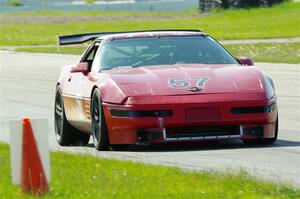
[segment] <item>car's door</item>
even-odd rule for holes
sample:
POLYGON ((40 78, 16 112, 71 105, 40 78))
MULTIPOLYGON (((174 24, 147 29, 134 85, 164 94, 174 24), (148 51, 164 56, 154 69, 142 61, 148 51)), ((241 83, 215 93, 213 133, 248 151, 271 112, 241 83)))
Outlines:
MULTIPOLYGON (((90 131, 90 100, 91 90, 94 84, 88 79, 88 75, 81 72, 71 72, 69 75, 68 80, 65 84, 63 89, 64 93, 64 102, 66 115, 70 123, 74 126, 81 130, 86 132, 90 131)), ((95 43, 92 44, 85 53, 80 61, 81 62, 87 62, 89 67, 89 72, 92 65, 97 51, 99 47, 99 41, 97 44, 95 43)))

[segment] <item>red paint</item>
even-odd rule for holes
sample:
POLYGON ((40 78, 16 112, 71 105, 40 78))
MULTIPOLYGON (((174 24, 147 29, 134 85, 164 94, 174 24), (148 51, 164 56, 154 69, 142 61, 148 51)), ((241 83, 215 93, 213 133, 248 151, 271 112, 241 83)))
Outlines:
MULTIPOLYGON (((153 66, 134 68, 114 69, 93 74, 93 79, 101 80, 101 84, 94 83, 97 87, 101 88, 102 96, 102 101, 113 103, 122 103, 127 97, 138 96, 163 96, 186 95, 186 96, 198 94, 187 90, 191 87, 196 86, 197 81, 191 78, 200 78, 207 77, 208 79, 205 84, 204 87, 199 94, 231 93, 250 92, 263 92, 262 78, 262 74, 260 70, 254 67, 243 67, 239 65, 218 65, 182 64, 183 65, 159 66, 153 66), (177 78, 188 81, 190 82, 190 86, 184 89, 175 89, 168 86, 168 78, 177 78)), ((78 87, 73 86, 69 94, 78 92, 78 87)), ((90 91, 85 89, 83 94, 86 98, 90 96, 90 91)))
POLYGON ((242 65, 249 66, 253 66, 254 64, 253 60, 249 58, 245 57, 237 57, 237 61, 242 65))
POLYGON ((77 73, 79 72, 85 74, 83 75, 87 75, 89 71, 88 70, 88 63, 86 62, 81 62, 83 63, 79 63, 74 67, 72 67, 70 72, 73 73, 77 73))
MULTIPOLYGON (((244 107, 267 106, 276 102, 276 97, 271 100, 269 95, 274 89, 272 80, 268 77, 259 69, 253 66, 253 61, 248 58, 242 58, 237 58, 239 64, 234 65, 186 64, 151 66, 132 68, 118 68, 96 72, 91 72, 86 76, 83 77, 81 73, 70 73, 72 66, 68 66, 63 69, 59 78, 58 82, 61 86, 63 93, 72 96, 78 100, 78 94, 84 99, 90 99, 94 87, 99 88, 109 135, 110 144, 135 144, 138 140, 137 131, 145 129, 159 129, 158 121, 158 117, 113 117, 110 113, 110 108, 125 110, 172 110, 174 115, 164 118, 164 123, 166 128, 188 127, 199 127, 207 125, 242 125, 246 126, 257 125, 262 125, 265 131, 264 137, 270 137, 274 136, 275 130, 275 124, 277 116, 277 109, 273 112, 267 113, 245 114, 231 114, 231 107, 244 107), (190 83, 186 88, 172 88, 169 84, 169 79, 176 78, 190 83), (188 90, 192 87, 195 87, 197 83, 196 78, 208 78, 200 92, 192 92, 188 90), (72 81, 66 81, 72 76, 72 81), (247 65, 250 67, 244 67, 241 65, 247 65)), ((103 36, 102 40, 117 38, 140 37, 147 37, 154 33, 146 32, 110 35, 103 36)), ((203 33, 188 32, 182 31, 175 31, 173 32, 161 32, 155 33, 164 36, 189 35, 198 35, 203 33)), ((247 135, 243 135, 242 139, 253 139, 253 137, 247 135)), ((153 142, 163 142, 162 138, 152 139, 153 142)), ((89 133, 89 129, 84 130, 89 133)))
POLYGON ((150 37, 154 35, 161 36, 184 36, 201 35, 205 35, 207 34, 202 32, 178 31, 157 31, 155 32, 144 32, 128 33, 124 33, 109 35, 102 36, 101 38, 107 40, 115 39, 119 39, 132 38, 132 37, 137 38, 141 38, 150 37))
MULTIPOLYGON (((231 108, 245 106, 245 107, 258 106, 262 106, 270 104, 267 99, 261 100, 261 95, 250 95, 247 99, 247 93, 243 93, 239 99, 236 94, 221 94, 205 95, 203 100, 201 95, 195 95, 187 97, 185 96, 173 96, 165 97, 163 96, 152 99, 148 96, 149 100, 143 100, 143 104, 125 105, 117 105, 105 103, 103 104, 106 121, 109 132, 109 136, 111 144, 134 144, 137 142, 136 129, 144 129, 159 128, 157 117, 142 118, 114 117, 110 116, 110 107, 116 109, 139 110, 173 110, 173 116, 164 118, 165 127, 173 128, 194 126, 217 125, 227 125, 238 124, 249 125, 258 124, 275 126, 275 123, 277 115, 277 111, 270 113, 246 114, 231 114, 231 108), (205 117, 197 121, 189 122, 185 112, 190 109, 195 109, 206 110, 213 107, 219 110, 219 117, 218 121, 212 121, 217 119, 217 115, 212 115, 205 117), (164 99, 161 102, 160 99, 164 99)), ((269 137, 274 136, 274 129, 268 128, 265 136, 269 137)))
POLYGON ((23 118, 23 135, 22 154, 22 158, 21 181, 21 186, 22 192, 26 192, 31 193, 35 195, 42 195, 46 193, 49 189, 45 174, 37 146, 29 118, 23 118))
POLYGON ((214 107, 209 107, 205 108, 191 108, 185 109, 186 118, 186 122, 190 124, 194 123, 209 122, 219 122, 220 118, 218 109, 214 107))

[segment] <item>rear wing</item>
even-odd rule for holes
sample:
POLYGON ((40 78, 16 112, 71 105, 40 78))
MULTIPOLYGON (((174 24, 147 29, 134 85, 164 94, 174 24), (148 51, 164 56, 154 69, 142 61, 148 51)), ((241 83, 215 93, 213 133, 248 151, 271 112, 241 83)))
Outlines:
POLYGON ((101 36, 114 34, 127 33, 132 33, 145 32, 149 32, 168 31, 181 31, 198 32, 202 32, 199 30, 191 30, 179 29, 175 29, 173 30, 146 30, 134 31, 116 32, 105 32, 91 33, 79 34, 73 35, 59 36, 58 39, 58 44, 61 45, 82 44, 80 43, 82 43, 95 40, 96 39, 101 36))

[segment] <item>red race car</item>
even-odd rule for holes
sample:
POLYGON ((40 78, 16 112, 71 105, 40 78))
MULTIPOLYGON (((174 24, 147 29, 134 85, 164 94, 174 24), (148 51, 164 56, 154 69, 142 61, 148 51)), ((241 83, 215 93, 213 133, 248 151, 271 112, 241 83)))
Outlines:
POLYGON ((115 32, 93 33, 58 37, 60 45, 75 44, 92 41, 80 60, 78 64, 63 67, 56 85, 55 110, 55 131, 57 140, 60 145, 87 145, 91 134, 94 141, 94 145, 97 150, 106 150, 110 147, 121 148, 131 144, 144 144, 174 142, 182 142, 241 139, 245 143, 253 143, 270 144, 276 141, 278 132, 278 113, 273 82, 271 78, 253 65, 252 59, 244 58, 235 58, 215 40, 207 34, 197 30, 153 30, 149 31, 115 32))

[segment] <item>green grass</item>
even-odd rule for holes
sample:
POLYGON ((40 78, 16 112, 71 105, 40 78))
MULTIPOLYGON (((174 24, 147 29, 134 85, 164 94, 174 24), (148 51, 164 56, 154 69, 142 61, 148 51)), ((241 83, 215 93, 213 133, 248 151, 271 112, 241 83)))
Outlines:
POLYGON ((299 64, 300 62, 300 43, 298 42, 296 43, 271 43, 251 44, 229 45, 225 45, 226 49, 228 49, 233 55, 238 56, 246 56, 251 58, 256 62, 263 62, 280 63, 284 63, 299 64))
POLYGON ((83 11, 63 11, 65 12, 59 11, 29 11, 13 12, 1 13, 0 16, 6 17, 13 16, 28 16, 33 15, 31 16, 42 15, 47 16, 68 15, 117 15, 154 15, 152 14, 159 15, 166 15, 175 14, 179 15, 194 14, 198 14, 198 9, 191 8, 193 9, 189 9, 177 12, 173 11, 135 11, 117 10, 119 11, 112 10, 106 11, 108 10, 99 11, 95 10, 83 11))
POLYGON ((90 4, 96 3, 95 2, 95 0, 85 0, 85 3, 90 4))
MULTIPOLYGON (((256 62, 260 62, 283 63, 289 63, 296 64, 300 63, 300 42, 296 43, 272 43, 250 44, 244 44, 224 45, 224 47, 230 51, 234 56, 244 56, 252 58, 256 62)), ((17 48, 16 51, 21 52, 38 52, 49 53, 70 54, 81 55, 86 47, 87 46, 69 46, 67 47, 31 47, 17 48)))
POLYGON ((6 3, 11 6, 22 6, 23 5, 22 0, 7 0, 6 3))
MULTIPOLYGON (((134 20, 120 20, 83 21, 68 23, 45 23, 47 22, 28 24, 1 24, 0 39, 0 45, 24 45, 47 44, 56 44, 56 35, 63 35, 88 32, 111 31, 139 30, 144 29, 171 29, 175 28, 200 29, 210 34, 218 39, 235 39, 268 38, 291 37, 296 37, 300 36, 300 2, 288 2, 269 8, 262 8, 231 10, 221 10, 213 12, 208 15, 196 15, 194 10, 182 13, 186 15, 189 13, 190 17, 166 19, 158 19, 154 20, 149 17, 138 17, 134 20)), ((4 14, 0 14, 0 18, 4 21, 11 15, 4 14)), ((34 13, 33 12, 27 15, 33 15, 33 21, 35 16, 44 15, 42 12, 34 13)), ((75 15, 74 11, 69 13, 63 12, 64 16, 69 15, 75 15)), ((122 12, 128 15, 134 15, 138 12, 122 12)), ((94 15, 101 15, 101 12, 94 12, 94 15)), ((115 16, 117 12, 111 12, 111 16, 115 16)), ((14 17, 18 16, 23 17, 23 15, 13 14, 14 17)), ((180 16, 180 13, 174 13, 172 14, 180 16)), ((153 12, 152 14, 159 14, 159 12, 153 12)), ((108 11, 103 13, 109 15, 108 11)), ((45 15, 50 14, 47 11, 45 15)), ((84 12, 80 13, 85 16, 84 12)))
POLYGON ((17 53, 18 52, 22 52, 39 53, 48 53, 63 54, 80 55, 82 54, 87 47, 88 46, 76 46, 52 47, 42 47, 36 46, 38 47, 20 47, 16 48, 17 53))
MULTIPOLYGON (((209 172, 185 172, 179 169, 172 167, 155 166, 123 161, 104 159, 81 155, 75 155, 57 152, 51 152, 51 162, 52 180, 50 184, 50 191, 44 198, 120 198, 124 199, 129 198, 153 198, 157 199, 162 198, 184 198, 227 199, 239 198, 243 199, 266 198, 300 198, 300 190, 282 185, 276 185, 266 182, 260 181, 250 177, 244 172, 237 174, 224 174, 209 172)), ((20 193, 18 186, 11 185, 9 166, 9 154, 8 145, 0 144, 0 195, 2 199, 19 198, 31 198, 29 195, 20 193)))
POLYGON ((80 55, 82 54, 87 47, 85 46, 72 46, 54 47, 42 47, 36 46, 38 47, 20 47, 16 48, 16 51, 19 52, 23 52, 40 53, 50 53, 63 54, 80 55))

